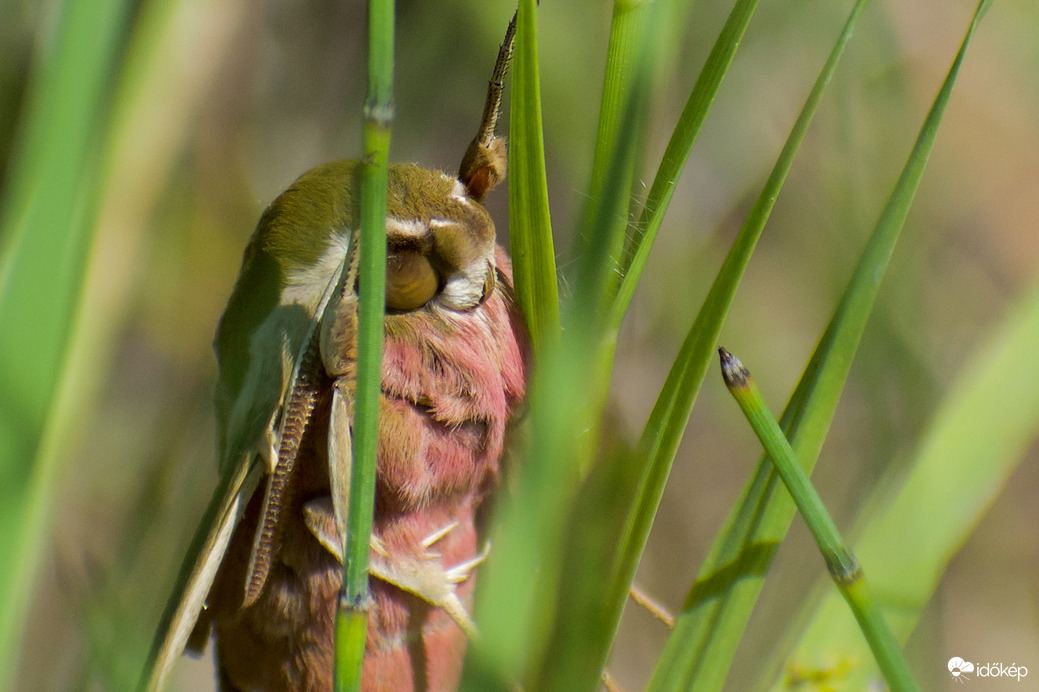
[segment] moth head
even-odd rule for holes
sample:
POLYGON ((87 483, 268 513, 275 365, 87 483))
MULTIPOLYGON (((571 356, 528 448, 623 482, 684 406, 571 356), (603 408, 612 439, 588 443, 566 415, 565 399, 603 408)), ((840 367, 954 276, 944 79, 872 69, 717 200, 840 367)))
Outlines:
MULTIPOLYGON (((431 303, 453 310, 469 310, 480 304, 495 289, 495 230, 491 218, 480 202, 505 177, 507 154, 506 141, 494 133, 500 110, 503 82, 511 54, 515 27, 514 16, 498 55, 478 133, 464 155, 457 177, 409 164, 390 166, 388 178, 386 230, 388 241, 386 307, 391 312, 413 311, 431 303)), ((247 268, 268 259, 281 276, 279 304, 297 304, 313 316, 334 272, 353 254, 352 239, 360 219, 359 196, 361 167, 357 161, 340 161, 322 165, 304 174, 265 211, 246 256, 240 285, 242 297, 261 271, 247 268)))
POLYGON ((495 278, 495 230, 490 215, 473 196, 465 182, 442 173, 410 165, 397 165, 390 168, 386 227, 388 244, 386 294, 386 306, 389 311, 413 311, 432 301, 452 310, 468 310, 478 305, 493 291, 495 278))
POLYGON ((515 27, 515 16, 509 26, 495 66, 480 127, 462 159, 457 179, 452 180, 443 174, 409 166, 393 167, 390 172, 388 220, 387 309, 393 311, 414 310, 435 299, 443 306, 457 310, 465 310, 476 306, 492 292, 495 284, 494 229, 492 221, 479 202, 505 177, 507 158, 506 141, 494 133, 500 109, 504 76, 511 57, 515 27))
MULTIPOLYGON (((479 305, 495 288, 495 228, 489 213, 473 196, 465 180, 412 164, 392 164, 388 173, 386 229, 387 237, 386 308, 393 313, 415 310, 431 302, 452 310, 467 310, 479 305)), ((360 222, 359 191, 361 166, 358 161, 337 161, 309 170, 271 204, 263 215, 253 241, 255 249, 246 251, 246 266, 272 260, 281 278, 280 305, 299 304, 312 316, 336 269, 350 256, 353 233, 360 222)), ((503 161, 496 175, 504 175, 503 161)), ((243 268, 243 276, 254 271, 243 268)))

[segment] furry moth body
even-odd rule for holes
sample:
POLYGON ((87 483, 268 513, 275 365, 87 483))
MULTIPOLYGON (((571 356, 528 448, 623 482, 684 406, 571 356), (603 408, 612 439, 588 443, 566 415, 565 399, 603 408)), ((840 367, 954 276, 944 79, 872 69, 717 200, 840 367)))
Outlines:
MULTIPOLYGON (((200 650, 214 637, 219 681, 223 689, 324 690, 332 686, 334 616, 341 579, 344 502, 348 492, 355 357, 357 249, 359 163, 341 160, 308 171, 266 209, 245 252, 242 269, 217 333, 216 346, 220 367, 217 401, 222 482, 214 494, 157 635, 146 686, 160 689, 183 649, 200 650)), ((513 297, 510 263, 495 241, 493 221, 479 202, 505 175, 505 145, 493 132, 515 25, 511 24, 495 70, 480 132, 465 155, 458 177, 408 164, 390 167, 387 218, 388 253, 385 331, 370 588, 373 600, 362 679, 366 690, 451 689, 458 683, 467 637, 474 629, 468 614, 475 566, 484 558, 480 513, 499 482, 506 431, 524 397, 528 346, 525 329, 513 297)))

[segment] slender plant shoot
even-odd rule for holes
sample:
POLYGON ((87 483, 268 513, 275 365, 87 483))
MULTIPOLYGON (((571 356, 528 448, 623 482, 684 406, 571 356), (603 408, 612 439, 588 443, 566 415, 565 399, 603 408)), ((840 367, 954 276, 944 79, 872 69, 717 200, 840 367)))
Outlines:
POLYGON ((829 574, 850 607, 864 634, 883 674, 891 689, 900 692, 919 690, 899 645, 869 591, 863 571, 856 558, 845 544, 818 494, 800 465, 793 450, 763 399, 751 375, 741 361, 723 348, 719 348, 723 378, 727 387, 753 428, 814 537, 826 563, 829 574))

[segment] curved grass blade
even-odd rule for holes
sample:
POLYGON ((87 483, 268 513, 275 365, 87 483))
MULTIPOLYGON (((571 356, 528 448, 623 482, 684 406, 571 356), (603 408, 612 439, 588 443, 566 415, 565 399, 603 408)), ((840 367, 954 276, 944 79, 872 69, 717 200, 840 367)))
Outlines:
POLYGON ((67 367, 71 336, 77 327, 84 272, 92 241, 101 175, 100 143, 108 129, 112 79, 126 35, 127 2, 64 4, 47 48, 40 52, 20 132, 18 150, 0 215, 4 245, 0 266, 0 451, 0 558, 6 566, 0 578, 0 688, 8 688, 17 669, 18 639, 25 620, 42 538, 50 513, 61 449, 75 405, 75 375, 67 367))
MULTIPOLYGON (((639 58, 645 48, 645 35, 646 15, 656 4, 627 0, 615 0, 606 57, 606 65, 588 199, 585 209, 579 238, 589 239, 594 231, 594 219, 602 214, 598 210, 605 206, 612 212, 609 251, 609 256, 618 262, 627 223, 627 196, 612 204, 604 196, 606 183, 612 172, 618 169, 625 182, 622 189, 629 190, 634 172, 634 146, 625 152, 625 161, 617 160, 618 142, 625 131, 626 119, 632 100, 632 90, 646 84, 646 75, 637 73, 639 58)), ((644 99, 638 101, 644 107, 644 99)))
MULTIPOLYGON (((772 496, 778 480, 767 459, 762 459, 712 549, 691 589, 652 679, 651 689, 697 688, 706 690, 721 689, 740 638, 762 586, 765 572, 793 517, 794 505, 783 493, 772 496)), ((959 53, 928 114, 902 172, 858 262, 852 278, 780 421, 786 435, 807 473, 815 463, 885 271, 923 173, 968 42, 981 11, 987 3, 983 2, 959 53)))
POLYGON ((581 405, 589 426, 582 447, 580 465, 583 477, 591 467, 600 432, 601 417, 608 399, 617 333, 607 320, 620 278, 619 265, 625 240, 633 175, 644 135, 645 117, 657 54, 662 46, 658 38, 666 14, 663 3, 633 3, 623 0, 614 9, 592 179, 578 239, 577 271, 572 298, 566 307, 563 320, 567 329, 578 334, 588 333, 590 353, 594 351, 594 375, 587 379, 587 389, 581 405))
MULTIPOLYGON (((608 459, 590 463, 599 439, 610 379, 616 334, 603 325, 617 286, 617 267, 624 242, 631 183, 644 130, 644 120, 652 74, 660 48, 659 29, 664 13, 662 4, 618 0, 614 5, 592 178, 580 234, 579 264, 574 295, 566 314, 567 331, 563 344, 571 358, 587 348, 578 342, 584 341, 596 355, 579 366, 586 372, 572 418, 589 422, 574 447, 583 488, 568 511, 571 517, 603 517, 599 520, 567 522, 577 532, 566 537, 579 548, 564 549, 562 579, 550 586, 556 590, 557 613, 542 668, 530 676, 531 689, 591 689, 597 684, 610 643, 588 615, 586 603, 598 604, 602 570, 597 568, 603 554, 607 555, 620 527, 605 519, 624 514, 611 512, 599 500, 618 497, 609 489, 631 487, 623 478, 613 478, 603 485, 601 471, 632 471, 634 467, 608 459), (606 546, 606 554, 590 547, 606 546)), ((565 393, 573 400, 574 391, 565 393)))
MULTIPOLYGON (((569 512, 597 437, 596 410, 608 377, 596 377, 609 367, 608 349, 602 349, 603 320, 612 294, 607 288, 617 263, 609 248, 621 244, 624 225, 614 225, 617 199, 624 203, 619 215, 624 216, 636 139, 636 115, 643 106, 642 88, 650 56, 643 48, 651 43, 644 34, 629 48, 636 53, 620 82, 618 111, 604 115, 603 135, 613 146, 601 145, 599 162, 606 162, 597 196, 611 205, 589 205, 589 224, 573 297, 566 311, 567 330, 559 338, 535 340, 537 367, 529 398, 530 447, 524 456, 523 473, 515 494, 503 500, 502 536, 495 541, 495 555, 484 575, 477 608, 482 635, 470 659, 470 674, 466 681, 476 690, 524 676, 537 680, 544 661, 550 670, 567 662, 546 644, 547 629, 559 602, 557 590, 562 542, 569 512), (480 607, 493 602, 493 615, 480 607)), ((515 57, 513 113, 523 100, 521 82, 534 72, 523 69, 523 23, 533 17, 533 2, 529 19, 525 14, 526 4, 521 4, 515 57)), ((516 169, 522 164, 513 160, 510 181, 510 203, 514 218, 524 210, 516 206, 516 199, 538 203, 537 189, 523 191, 523 187, 542 184, 539 178, 523 179, 516 169), (512 194, 517 188, 528 197, 512 194)), ((540 110, 527 113, 529 123, 539 125, 536 143, 540 149, 540 110)), ((513 115, 512 155, 515 157, 520 119, 513 115)), ((546 255, 541 267, 546 279, 555 268, 546 255)), ((540 152, 530 158, 543 166, 540 152)), ((639 31, 648 31, 647 25, 635 24, 639 31)), ((517 252, 514 220, 514 263, 517 252)), ((599 677, 595 670, 591 685, 599 677)), ((517 290, 521 280, 517 269, 517 290)))
MULTIPOLYGON (((568 314, 567 330, 557 349, 535 336, 535 348, 539 356, 536 379, 530 390, 531 443, 520 489, 505 501, 502 537, 496 543, 496 560, 489 564, 479 599, 498 605, 492 617, 481 617, 482 641, 470 658, 470 668, 488 676, 478 680, 475 672, 466 680, 475 687, 506 683, 521 670, 537 673, 547 652, 543 641, 533 632, 545 630, 559 602, 556 588, 567 500, 574 495, 582 474, 582 461, 594 447, 595 429, 588 392, 597 385, 594 375, 608 366, 610 347, 602 345, 601 336, 610 334, 609 323, 602 324, 610 296, 603 290, 615 265, 609 261, 609 243, 597 245, 594 259, 584 259, 568 314), (537 585, 522 575, 537 573, 537 585)), ((524 12, 529 5, 533 17, 533 3, 521 3, 514 81, 513 112, 521 98, 524 12)), ((609 164, 602 189, 620 191, 626 200, 624 165, 609 164)), ((621 138, 634 147, 633 127, 636 104, 629 104, 620 115, 621 138)), ((527 187, 517 174, 515 159, 510 185, 510 206, 514 209, 513 222, 521 211, 511 190, 527 187)), ((624 162, 631 156, 629 152, 611 152, 611 161, 624 162)), ((606 224, 593 223, 598 233, 609 226, 609 211, 595 210, 607 216, 606 224)), ((514 261, 523 259, 523 245, 517 246, 514 238, 514 261)), ((514 115, 512 145, 516 147, 518 118, 514 115)), ((540 317, 528 315, 537 331, 540 317)), ((554 269, 550 256, 545 256, 543 265, 554 269)), ((522 269, 517 270, 517 287, 525 274, 522 269)), ((735 50, 735 41, 727 48, 735 50)))

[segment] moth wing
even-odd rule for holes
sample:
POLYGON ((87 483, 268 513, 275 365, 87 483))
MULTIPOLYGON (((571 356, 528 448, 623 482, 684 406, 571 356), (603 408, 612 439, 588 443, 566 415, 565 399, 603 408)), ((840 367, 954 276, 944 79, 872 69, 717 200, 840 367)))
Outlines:
POLYGON ((242 385, 226 416, 221 417, 222 438, 225 442, 221 464, 221 479, 200 522, 158 629, 148 667, 146 690, 161 690, 176 661, 184 651, 201 612, 205 609, 208 596, 234 531, 261 479, 276 461, 278 424, 284 392, 291 381, 291 343, 304 340, 297 336, 301 330, 305 333, 313 320, 306 320, 298 306, 276 308, 251 337, 249 367, 242 385))
MULTIPOLYGON (((292 390, 305 354, 317 336, 320 316, 337 290, 343 291, 355 245, 348 242, 342 261, 329 272, 328 280, 315 305, 293 303, 275 306, 249 338, 249 363, 241 386, 230 397, 229 406, 219 408, 220 437, 224 448, 221 457, 221 480, 201 521, 158 630, 147 669, 146 690, 162 689, 178 657, 182 654, 205 604, 235 528, 263 477, 277 465, 279 439, 283 428, 282 411, 287 396, 292 390)), ((240 284, 235 289, 236 294, 249 288, 240 284)))
POLYGON ((208 507, 178 578, 178 582, 159 628, 148 671, 147 690, 161 690, 176 661, 184 650, 200 613, 203 608, 235 527, 256 487, 262 471, 258 455, 243 457, 242 461, 217 489, 208 507))

